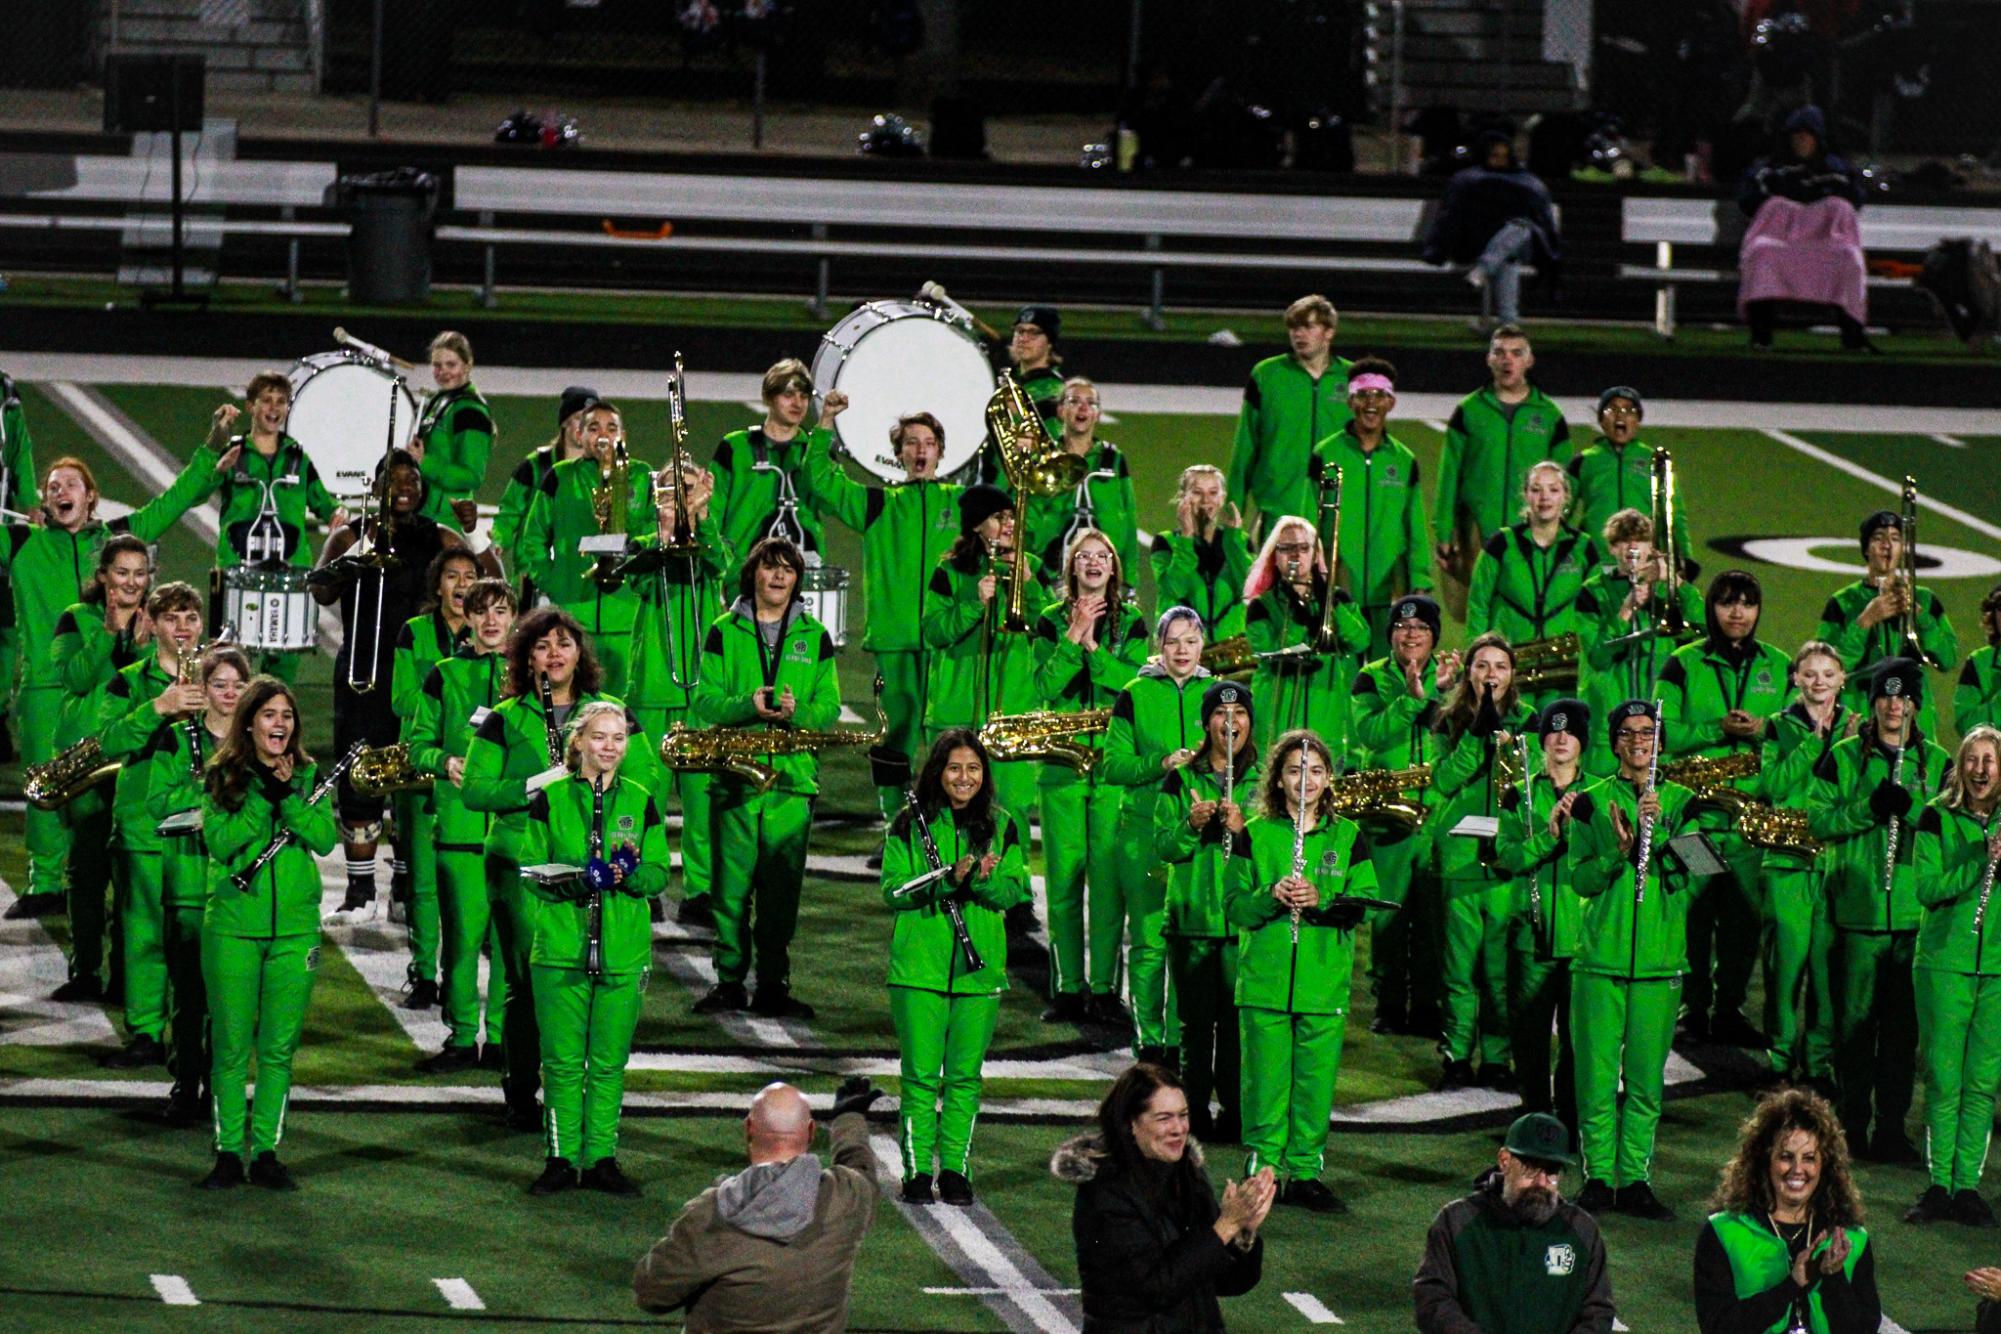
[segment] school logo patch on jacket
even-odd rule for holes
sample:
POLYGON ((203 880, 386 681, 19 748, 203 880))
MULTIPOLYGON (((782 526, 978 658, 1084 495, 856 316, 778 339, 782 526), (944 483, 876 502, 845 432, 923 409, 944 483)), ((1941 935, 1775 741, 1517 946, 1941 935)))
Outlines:
POLYGON ((1546 1273, 1550 1276, 1561 1277, 1570 1275, 1574 1271, 1576 1257, 1574 1247, 1566 1242, 1547 1246, 1544 1259, 1546 1273))

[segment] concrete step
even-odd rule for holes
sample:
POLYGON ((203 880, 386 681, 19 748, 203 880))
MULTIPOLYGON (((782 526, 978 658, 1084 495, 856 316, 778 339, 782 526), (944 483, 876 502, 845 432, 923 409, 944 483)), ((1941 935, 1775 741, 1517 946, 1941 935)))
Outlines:
MULTIPOLYGON (((1488 11, 1438 11, 1406 15, 1405 33, 1407 40, 1412 34, 1492 36, 1530 37, 1540 42, 1542 30, 1541 15, 1516 13, 1504 15, 1488 11)), ((1390 30, 1386 22, 1381 29, 1386 35, 1390 30)))

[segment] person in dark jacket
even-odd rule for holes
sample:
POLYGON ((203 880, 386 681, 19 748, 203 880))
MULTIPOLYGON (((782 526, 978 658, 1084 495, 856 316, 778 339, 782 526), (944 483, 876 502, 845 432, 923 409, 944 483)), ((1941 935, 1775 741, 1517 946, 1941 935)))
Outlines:
POLYGON ((1428 264, 1471 264, 1466 280, 1475 287, 1491 287, 1494 315, 1500 325, 1519 321, 1520 268, 1530 261, 1550 280, 1561 257, 1560 238, 1550 193, 1543 181, 1516 160, 1511 135, 1496 129, 1481 133, 1475 149, 1482 162, 1453 174, 1425 238, 1422 257, 1428 264))
POLYGON ((1226 1186, 1219 1205, 1207 1177, 1199 1145, 1190 1137, 1187 1100, 1178 1077, 1167 1068, 1143 1063, 1129 1068, 1117 1079, 1098 1110, 1099 1131, 1069 1139, 1051 1157, 1051 1174, 1078 1187, 1072 1219, 1084 1310, 1083 1334, 1164 1334, 1225 1329, 1218 1297, 1241 1295, 1255 1288, 1261 1276, 1262 1239, 1257 1235, 1277 1194, 1271 1168, 1226 1186))
POLYGON ((1495 1165, 1476 1177, 1473 1193, 1444 1206, 1430 1227, 1423 1259, 1413 1283, 1417 1329, 1423 1334, 1469 1334, 1504 1330, 1511 1334, 1610 1334, 1614 1310, 1603 1238, 1592 1216, 1561 1198, 1558 1187, 1563 1169, 1576 1163, 1564 1124, 1547 1113, 1527 1113, 1512 1123, 1495 1165))
POLYGON ((1825 118, 1820 108, 1809 105, 1798 109, 1784 121, 1780 150, 1753 163, 1740 184, 1738 203, 1752 224, 1740 250, 1740 310, 1755 348, 1770 348, 1779 308, 1787 299, 1833 309, 1845 349, 1875 351, 1866 335, 1866 270, 1854 211, 1865 203, 1860 175, 1847 159, 1829 150, 1825 118), (1845 201, 1823 217, 1799 211, 1831 199, 1845 201))

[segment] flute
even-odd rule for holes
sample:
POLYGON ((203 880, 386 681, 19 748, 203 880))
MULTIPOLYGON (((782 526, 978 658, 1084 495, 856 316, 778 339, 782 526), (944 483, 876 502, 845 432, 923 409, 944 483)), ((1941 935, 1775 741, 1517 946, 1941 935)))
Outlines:
MULTIPOLYGON (((1535 829, 1532 795, 1533 774, 1529 762, 1530 758, 1526 732, 1516 738, 1522 775, 1521 801, 1525 839, 1533 838, 1535 829)), ((1541 899, 1538 868, 1530 867, 1530 912, 1532 933, 1539 934, 1541 925, 1541 899)))
MULTIPOLYGON (((1901 818, 1893 814, 1887 824, 1886 853, 1881 891, 1887 895, 1894 891, 1894 873, 1898 856, 1901 832, 1901 818)), ((1895 748, 1891 776, 1892 783, 1901 787, 1906 748, 1900 745, 1895 748)))
MULTIPOLYGON (((1638 839, 1638 860, 1635 872, 1635 904, 1643 903, 1649 875, 1655 821, 1651 815, 1641 817, 1638 839)), ((1642 796, 1655 791, 1658 783, 1659 759, 1664 741, 1664 730, 1661 720, 1661 704, 1658 699, 1654 703, 1654 718, 1656 726, 1655 742, 1650 758, 1646 789, 1642 796)))
MULTIPOLYGON (((1235 713, 1226 713, 1226 765, 1223 777, 1222 798, 1226 806, 1234 802, 1234 778, 1236 743, 1235 713)), ((1227 812, 1221 812, 1223 820, 1222 845, 1222 856, 1226 864, 1233 855, 1234 843, 1234 833, 1227 812)))
POLYGON ((1989 856, 1986 861, 1983 872, 1973 925, 1973 932, 1977 938, 1981 933, 1984 919, 1997 876, 1997 868, 2001 868, 2001 852, 1989 856))

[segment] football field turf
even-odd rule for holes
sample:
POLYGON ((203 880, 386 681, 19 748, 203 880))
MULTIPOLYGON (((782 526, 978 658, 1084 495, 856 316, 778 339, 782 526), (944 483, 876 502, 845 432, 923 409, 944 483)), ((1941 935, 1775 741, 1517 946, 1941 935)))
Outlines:
MULTIPOLYGON (((429 1328, 480 1320, 502 1327, 597 1326, 638 1318, 623 1287, 632 1262, 683 1199, 740 1158, 739 1107, 760 1083, 783 1076, 822 1098, 852 1069, 895 1093, 895 1054, 881 989, 889 917, 860 863, 876 839, 860 756, 829 756, 795 958, 796 990, 820 1010, 811 1025, 726 1026, 687 1011, 703 980, 704 943, 665 928, 639 1028, 621 1160, 648 1187, 645 1200, 525 1196, 540 1145, 499 1126, 493 1075, 419 1076, 412 1067, 441 1034, 435 1015, 397 1010, 402 930, 385 922, 330 935, 295 1073, 300 1089, 284 1143, 302 1192, 204 1196, 187 1189, 209 1160, 204 1133, 158 1129, 130 1114, 162 1092, 160 1071, 102 1071, 94 1061, 116 1041, 118 1012, 41 1000, 60 977, 62 924, 9 924, 0 936, 0 1189, 14 1239, 0 1265, 0 1329, 429 1328)), ((1763 638, 1789 649, 1812 632, 1827 594, 1855 574, 1749 560, 1746 550, 1857 568, 1856 525, 1907 471, 1952 512, 1922 512, 1920 550, 1951 549, 1951 566, 1922 577, 1945 600, 1966 652, 1979 644, 1975 604, 2001 571, 2001 490, 1992 479, 1999 436, 1959 434, 1916 417, 1908 431, 1842 431, 1838 420, 1769 421, 1770 408, 1744 408, 1746 426, 1651 428, 1645 438, 1671 447, 1705 572, 1745 562, 1766 585, 1763 638)), ((1068 1189, 1047 1176, 1048 1151, 1077 1128, 1118 1061, 1075 1027, 1038 1023, 1039 997, 1019 982, 1004 1000, 975 1149, 975 1180, 990 1214, 913 1221, 886 1199, 857 1271, 854 1326, 898 1330, 1024 1328, 1076 1319, 1068 1189)), ((1409 1327, 1408 1283, 1430 1214, 1490 1159, 1511 1100, 1490 1094, 1432 1095, 1438 1060, 1425 1041, 1370 1036, 1370 1000, 1358 974, 1326 1178, 1355 1209, 1345 1220, 1275 1213, 1261 1289, 1225 1305, 1234 1328, 1303 1329, 1323 1310, 1360 1330, 1409 1327)), ((1656 1186, 1682 1217, 1665 1227, 1614 1217, 1605 1223, 1622 1321, 1633 1330, 1691 1329, 1688 1261, 1702 1201, 1749 1102, 1740 1055, 1704 1048, 1688 1054, 1662 1126, 1656 1186)), ((24 385, 39 461, 72 452, 89 462, 112 500, 142 500, 128 438, 106 447, 99 404, 178 460, 199 440, 222 393, 169 384, 24 385)), ((1967 1329, 1973 1308, 1958 1275, 1998 1257, 1993 1235, 1896 1221, 1923 1183, 1914 1170, 1862 1168, 1886 1309, 1906 1329, 1967 1329)), ((1130 454, 1144 528, 1170 522, 1176 474, 1192 461, 1226 462, 1233 421, 1224 413, 1153 411, 1174 396, 1105 388, 1106 436, 1130 454)), ((496 501, 512 462, 551 434, 551 395, 493 394, 501 441, 483 500, 496 501)), ((664 402, 624 400, 635 456, 656 462, 667 435, 664 402)), ((310 743, 329 749, 329 661, 318 657, 302 673, 310 743)), ((162 577, 194 577, 206 568, 204 544, 186 522, 161 540, 162 577)), ((691 412, 695 448, 754 418, 737 399, 698 401, 691 412)), ((1441 436, 1435 417, 1409 415, 1392 427, 1420 455, 1431 493, 1441 436)), ((0 813, 0 880, 21 884, 20 815, 0 813)), ((844 699, 865 710, 870 667, 858 646, 841 657, 844 699)), ((858 541, 834 527, 832 561, 859 570, 858 541)), ((1214 1148, 1212 1176, 1240 1171, 1240 1150, 1214 1148)), ((867 614, 858 594, 849 612, 855 645, 867 614)))

